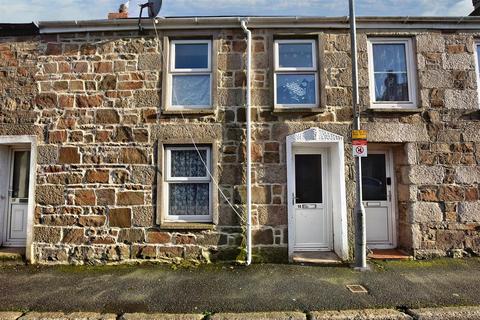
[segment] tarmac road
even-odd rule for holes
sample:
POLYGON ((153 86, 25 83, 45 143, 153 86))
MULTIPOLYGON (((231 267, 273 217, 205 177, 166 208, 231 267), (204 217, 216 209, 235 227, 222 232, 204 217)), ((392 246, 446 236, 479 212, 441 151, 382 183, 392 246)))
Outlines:
POLYGON ((249 267, 232 267, 228 265, 210 265, 193 268, 180 268, 176 270, 168 266, 155 265, 92 267, 40 267, 34 266, 0 268, 0 311, 19 311, 32 310, 42 312, 53 311, 74 312, 78 311, 122 314, 139 312, 154 313, 213 313, 228 312, 307 311, 391 308, 415 308, 461 305, 480 305, 480 258, 466 260, 445 259, 423 262, 384 262, 377 264, 372 272, 359 273, 345 267, 326 267, 291 265, 253 265, 249 267), (345 287, 349 284, 361 284, 369 290, 368 294, 353 294, 345 287))

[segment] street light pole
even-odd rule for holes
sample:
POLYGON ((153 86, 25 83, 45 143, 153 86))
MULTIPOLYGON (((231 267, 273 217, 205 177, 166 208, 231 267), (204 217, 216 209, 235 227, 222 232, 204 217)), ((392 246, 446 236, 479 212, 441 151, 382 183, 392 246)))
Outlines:
MULTIPOLYGON (((362 199, 362 174, 361 157, 355 157, 356 173, 356 201, 354 210, 355 224, 355 259, 354 268, 362 271, 367 270, 366 235, 365 210, 362 199)), ((361 128, 359 101, 358 64, 356 23, 355 0, 349 0, 350 23, 351 39, 352 71, 352 77, 353 97, 352 97, 354 117, 354 130, 360 130, 361 128)))

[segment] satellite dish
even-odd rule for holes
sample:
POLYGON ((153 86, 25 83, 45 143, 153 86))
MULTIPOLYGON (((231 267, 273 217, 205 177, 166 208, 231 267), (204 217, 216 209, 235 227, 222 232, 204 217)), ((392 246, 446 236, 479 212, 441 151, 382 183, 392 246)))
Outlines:
POLYGON ((157 17, 161 9, 163 0, 148 0, 148 3, 142 4, 140 5, 141 9, 140 12, 138 26, 139 24, 139 31, 143 33, 143 28, 141 22, 143 11, 144 8, 148 8, 148 15, 150 19, 153 19, 157 17))
POLYGON ((156 18, 160 11, 162 6, 162 0, 150 0, 148 1, 148 5, 149 11, 148 9, 149 16, 151 19, 156 18))

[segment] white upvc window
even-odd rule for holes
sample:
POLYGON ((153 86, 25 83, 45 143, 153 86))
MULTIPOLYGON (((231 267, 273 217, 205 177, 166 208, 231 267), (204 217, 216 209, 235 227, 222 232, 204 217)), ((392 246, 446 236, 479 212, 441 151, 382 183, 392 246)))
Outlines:
POLYGON ((205 109, 212 108, 212 40, 172 40, 171 43, 169 77, 170 82, 168 101, 170 109, 205 109))
POLYGON ((165 186, 164 209, 166 213, 166 220, 177 222, 212 222, 212 190, 211 167, 211 147, 205 146, 174 146, 165 148, 165 164, 164 168, 165 174, 165 186))
POLYGON ((315 40, 310 40, 300 39, 298 40, 290 39, 288 40, 276 40, 274 43, 274 67, 275 71, 274 78, 274 99, 276 108, 315 108, 319 106, 318 78, 317 57, 317 46, 315 40))
POLYGON ((371 108, 404 109, 413 109, 417 108, 417 83, 416 78, 413 48, 411 39, 371 38, 368 42, 371 108))
POLYGON ((477 40, 475 44, 475 59, 476 69, 477 83, 478 91, 477 89, 478 95, 479 105, 480 107, 480 40, 477 40))

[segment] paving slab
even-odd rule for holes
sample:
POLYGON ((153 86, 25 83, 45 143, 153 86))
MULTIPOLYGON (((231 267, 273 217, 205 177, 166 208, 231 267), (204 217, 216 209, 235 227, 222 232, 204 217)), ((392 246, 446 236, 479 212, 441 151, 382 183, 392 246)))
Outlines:
POLYGON ((311 320, 410 320, 413 318, 408 315, 399 311, 391 309, 371 309, 367 310, 355 310, 335 311, 331 311, 311 312, 311 320))
POLYGON ((200 314, 151 314, 139 313, 136 313, 132 314, 125 314, 120 317, 120 320, 200 320, 204 318, 204 316, 200 314))
POLYGON ((0 312, 0 320, 16 320, 22 316, 24 314, 21 312, 0 312))
POLYGON ((307 318, 305 313, 297 312, 269 312, 265 313, 241 313, 237 314, 233 313, 222 313, 216 314, 211 317, 211 320, 306 320, 307 318))
POLYGON ((26 314, 17 320, 117 320, 117 314, 105 314, 85 312, 68 313, 68 314, 60 312, 31 312, 26 314))
POLYGON ((445 320, 480 320, 480 307, 445 307, 443 308, 425 308, 421 309, 409 310, 408 313, 412 315, 415 319, 420 320, 436 320, 440 319, 445 320))

